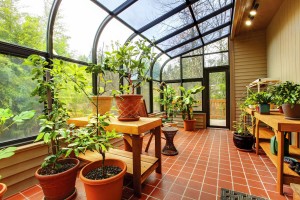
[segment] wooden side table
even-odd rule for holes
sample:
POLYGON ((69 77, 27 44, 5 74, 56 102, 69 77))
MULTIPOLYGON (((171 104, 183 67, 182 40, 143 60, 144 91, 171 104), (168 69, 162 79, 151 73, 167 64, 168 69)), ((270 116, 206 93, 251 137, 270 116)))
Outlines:
POLYGON ((164 134, 166 139, 166 143, 162 151, 162 154, 169 156, 173 156, 178 154, 178 152, 173 142, 173 140, 178 130, 178 128, 172 127, 163 127, 162 130, 164 134))

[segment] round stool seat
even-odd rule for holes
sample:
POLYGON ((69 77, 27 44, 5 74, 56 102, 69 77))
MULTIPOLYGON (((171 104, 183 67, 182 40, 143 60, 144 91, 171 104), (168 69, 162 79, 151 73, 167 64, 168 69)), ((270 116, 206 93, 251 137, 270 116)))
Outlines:
POLYGON ((170 156, 177 155, 178 153, 178 152, 173 142, 173 140, 178 130, 178 128, 174 127, 164 127, 163 126, 162 131, 164 134, 166 139, 166 143, 162 151, 162 154, 170 156))

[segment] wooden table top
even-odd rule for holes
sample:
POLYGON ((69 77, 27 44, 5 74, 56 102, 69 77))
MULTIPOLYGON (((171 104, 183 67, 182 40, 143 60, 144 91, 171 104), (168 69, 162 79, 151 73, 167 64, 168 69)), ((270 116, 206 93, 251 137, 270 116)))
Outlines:
MULTIPOLYGON (((136 121, 120 121, 116 118, 112 117, 111 119, 110 117, 110 125, 105 128, 109 131, 114 130, 118 132, 127 133, 137 135, 139 135, 147 131, 162 125, 162 121, 161 118, 149 118, 141 117, 140 120, 136 121)), ((87 125, 89 120, 88 117, 80 117, 78 118, 71 118, 66 122, 69 124, 75 124, 75 126, 79 127, 83 127, 87 125)))

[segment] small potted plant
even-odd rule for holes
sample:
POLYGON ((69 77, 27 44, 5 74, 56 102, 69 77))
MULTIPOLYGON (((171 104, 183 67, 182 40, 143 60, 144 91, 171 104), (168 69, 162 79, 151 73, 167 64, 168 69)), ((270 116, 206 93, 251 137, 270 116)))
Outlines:
POLYGON ((300 85, 289 81, 287 81, 273 86, 272 89, 273 93, 272 91, 273 96, 277 99, 279 103, 282 103, 282 107, 285 118, 290 119, 294 119, 299 120, 300 118, 300 85))
POLYGON ((121 46, 121 45, 117 43, 116 46, 113 46, 113 52, 106 52, 107 57, 110 68, 115 69, 121 67, 119 71, 120 77, 124 79, 129 83, 120 87, 125 94, 116 96, 116 101, 119 111, 118 120, 123 121, 135 121, 139 120, 139 108, 142 95, 138 95, 134 94, 135 90, 148 80, 149 78, 146 71, 149 70, 149 67, 155 55, 152 51, 150 47, 147 46, 146 41, 141 40, 133 43, 127 43, 121 46))
POLYGON ((246 151, 252 151, 252 147, 254 142, 254 139, 253 135, 249 132, 247 127, 244 122, 244 117, 245 113, 243 110, 242 113, 239 118, 239 121, 235 121, 232 123, 234 123, 233 127, 235 130, 233 133, 233 140, 234 144, 239 150, 246 151))
POLYGON ((32 96, 39 96, 39 103, 45 103, 45 108, 44 113, 40 117, 40 128, 39 133, 35 141, 42 141, 49 146, 49 155, 44 160, 41 167, 35 172, 35 176, 39 181, 46 199, 58 200, 63 199, 74 198, 77 194, 75 186, 77 171, 80 161, 75 158, 67 158, 69 154, 69 150, 62 147, 63 141, 60 140, 62 136, 61 134, 63 129, 67 127, 66 121, 69 117, 65 104, 58 98, 58 94, 64 87, 63 83, 64 79, 63 69, 59 63, 59 62, 53 65, 51 70, 49 69, 50 65, 45 59, 37 55, 30 55, 24 62, 25 65, 33 67, 32 72, 33 78, 36 82, 36 87, 32 93, 32 96))
POLYGON ((196 85, 192 88, 187 90, 183 87, 180 87, 180 88, 182 95, 178 96, 177 95, 174 99, 175 108, 179 111, 180 111, 182 115, 182 119, 184 120, 184 129, 187 131, 192 131, 195 129, 195 125, 196 121, 197 120, 193 119, 193 107, 197 102, 198 104, 199 100, 196 100, 194 96, 196 94, 202 92, 202 90, 206 87, 202 86, 196 85))
POLYGON ((258 93, 254 93, 253 99, 258 105, 258 112, 261 114, 270 114, 270 104, 272 101, 272 95, 270 93, 266 92, 256 92, 258 93))
MULTIPOLYGON (((34 110, 28 111, 24 111, 17 115, 14 115, 10 108, 3 109, 5 108, 0 108, 0 135, 2 134, 15 124, 19 125, 23 123, 25 120, 29 120, 30 119, 35 115, 35 111, 34 110)), ((0 160, 6 158, 8 158, 14 155, 17 148, 18 147, 9 147, 7 148, 1 148, 0 151, 0 160)), ((3 183, 0 183, 0 200, 2 200, 3 195, 4 195, 7 190, 7 186, 3 183)), ((0 174, 0 178, 1 180, 1 176, 0 174)))
POLYGON ((173 119, 176 113, 175 107, 173 102, 176 94, 175 90, 169 85, 168 85, 164 82, 163 82, 160 84, 162 88, 155 88, 155 90, 156 90, 163 95, 163 98, 160 98, 156 100, 158 102, 163 106, 165 111, 163 120, 164 124, 166 124, 169 126, 177 126, 177 123, 174 122, 173 119))

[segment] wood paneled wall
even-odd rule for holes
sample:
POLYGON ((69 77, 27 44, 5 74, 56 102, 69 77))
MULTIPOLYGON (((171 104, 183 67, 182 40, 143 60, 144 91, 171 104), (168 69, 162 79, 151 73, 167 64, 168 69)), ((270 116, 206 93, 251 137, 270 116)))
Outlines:
POLYGON ((242 97, 246 96, 246 86, 251 82, 259 78, 263 78, 267 77, 267 70, 266 47, 266 42, 265 31, 256 31, 254 32, 249 32, 236 37, 230 42, 230 46, 231 52, 230 51, 231 69, 231 100, 231 120, 237 120, 239 116, 240 112, 237 104, 242 97))
POLYGON ((293 81, 300 83, 300 0, 285 0, 282 4, 280 8, 275 15, 267 29, 267 51, 268 73, 268 77, 278 79, 282 81, 288 80, 293 81))

